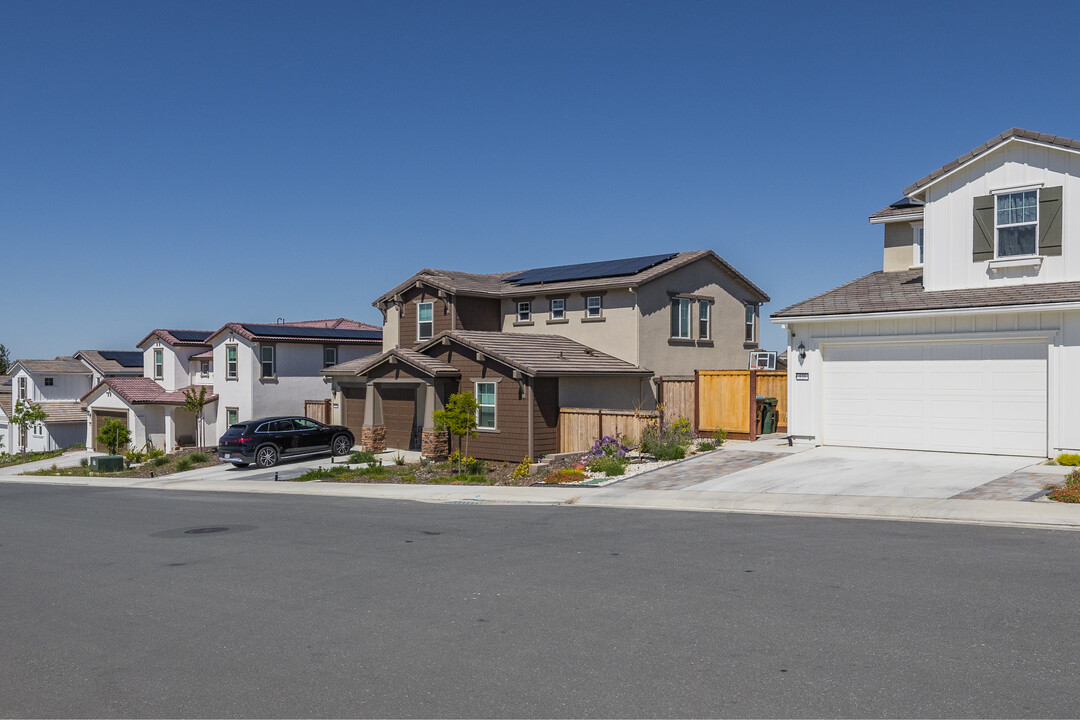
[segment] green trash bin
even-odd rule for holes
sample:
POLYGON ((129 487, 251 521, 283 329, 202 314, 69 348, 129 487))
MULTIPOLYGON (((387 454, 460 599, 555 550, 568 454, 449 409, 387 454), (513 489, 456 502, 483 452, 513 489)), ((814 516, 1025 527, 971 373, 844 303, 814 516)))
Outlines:
POLYGON ((763 397, 757 399, 763 410, 762 434, 770 434, 776 432, 778 420, 778 414, 777 410, 778 400, 774 397, 763 397))

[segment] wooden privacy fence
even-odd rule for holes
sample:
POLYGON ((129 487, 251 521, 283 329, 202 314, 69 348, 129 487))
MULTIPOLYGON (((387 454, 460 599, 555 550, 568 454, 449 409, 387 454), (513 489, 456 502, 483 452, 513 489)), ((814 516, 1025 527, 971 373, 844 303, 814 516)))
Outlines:
POLYGON ((558 453, 585 452, 591 449, 596 440, 606 435, 622 438, 627 436, 632 444, 638 444, 642 430, 647 424, 658 421, 658 413, 653 411, 613 410, 577 408, 561 408, 558 423, 558 453))
POLYGON ((697 385, 693 376, 688 377, 665 377, 658 380, 657 399, 662 408, 665 422, 672 422, 680 418, 685 418, 691 422, 695 421, 697 385))
POLYGON ((304 404, 304 416, 321 423, 327 424, 331 424, 331 399, 324 400, 306 400, 304 404))
POLYGON ((777 397, 778 431, 786 431, 787 375, 784 371, 718 370, 700 370, 696 372, 697 401, 695 427, 699 433, 711 433, 723 428, 733 437, 754 439, 756 435, 756 397, 777 397))

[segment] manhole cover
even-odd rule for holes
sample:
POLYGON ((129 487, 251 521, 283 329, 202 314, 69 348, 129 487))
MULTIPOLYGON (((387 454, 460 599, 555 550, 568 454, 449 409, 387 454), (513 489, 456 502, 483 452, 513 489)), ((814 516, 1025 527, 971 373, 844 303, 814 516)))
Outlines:
POLYGON ((226 527, 205 527, 203 528, 197 528, 184 531, 184 534, 202 534, 223 532, 227 532, 230 528, 226 527))

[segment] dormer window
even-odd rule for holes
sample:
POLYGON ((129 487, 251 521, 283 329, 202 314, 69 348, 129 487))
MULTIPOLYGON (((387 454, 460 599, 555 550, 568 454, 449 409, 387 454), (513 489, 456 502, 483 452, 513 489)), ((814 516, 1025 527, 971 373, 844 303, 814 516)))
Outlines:
POLYGON ((23 376, 18 377, 18 399, 22 400, 26 400, 27 396, 27 379, 23 376))
POLYGON ((1038 189, 996 195, 996 223, 997 257, 1036 255, 1038 251, 1037 242, 1038 220, 1038 189))
POLYGON ((163 380, 163 350, 159 348, 153 350, 154 380, 163 380))

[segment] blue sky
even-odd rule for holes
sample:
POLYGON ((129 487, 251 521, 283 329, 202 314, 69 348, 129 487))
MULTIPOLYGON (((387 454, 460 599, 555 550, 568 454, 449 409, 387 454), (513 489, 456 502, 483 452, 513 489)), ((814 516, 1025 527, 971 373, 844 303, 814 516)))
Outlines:
MULTIPOLYGON (((500 2, 7 2, 0 4, 0 284, 5 299, 0 338, 16 357, 50 357, 84 348, 129 349, 153 327, 215 329, 225 322, 344 317, 379 323, 372 299, 422 267, 490 272, 702 248, 714 249, 772 296, 767 313, 880 268, 883 232, 866 217, 901 196, 901 188, 1011 126, 1080 138, 1080 98, 1075 36, 1080 4, 948 3, 500 2)), ((783 330, 765 327, 763 345, 781 350, 783 330)))

